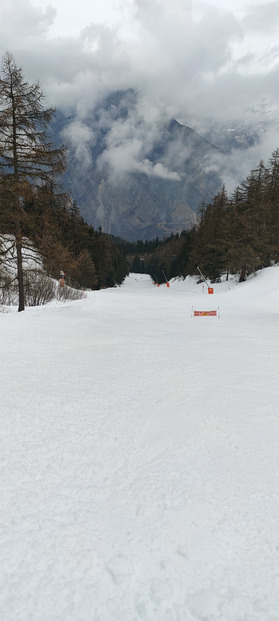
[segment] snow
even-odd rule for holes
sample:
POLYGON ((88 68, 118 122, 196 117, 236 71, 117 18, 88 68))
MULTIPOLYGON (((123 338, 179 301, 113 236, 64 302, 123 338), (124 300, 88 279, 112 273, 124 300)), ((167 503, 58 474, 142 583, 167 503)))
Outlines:
POLYGON ((131 274, 121 287, 89 293, 87 299, 27 309, 24 313, 0 313, 1 353, 0 366, 1 390, 0 621, 279 621, 279 452, 278 448, 279 414, 279 265, 274 265, 239 285, 233 280, 214 285, 214 294, 209 296, 193 278, 173 281, 169 286, 156 287, 147 275, 131 274), (213 310, 219 307, 220 317, 191 317, 192 309, 213 310))

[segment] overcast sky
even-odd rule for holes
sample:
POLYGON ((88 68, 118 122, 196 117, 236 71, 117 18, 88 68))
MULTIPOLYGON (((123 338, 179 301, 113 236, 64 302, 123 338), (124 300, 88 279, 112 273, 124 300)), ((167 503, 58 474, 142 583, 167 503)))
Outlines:
MULTIPOLYGON (((39 79, 49 103, 75 114, 75 123, 72 128, 72 142, 83 136, 84 143, 93 139, 85 122, 91 110, 109 92, 116 89, 135 88, 139 94, 138 107, 125 130, 121 127, 123 141, 132 140, 132 157, 139 158, 144 137, 143 124, 149 134, 151 126, 156 128, 161 119, 172 117, 201 129, 213 118, 229 123, 235 119, 243 123, 264 113, 274 120, 274 129, 264 138, 266 150, 269 154, 277 145, 277 121, 279 96, 279 1, 242 0, 170 0, 0 0, 0 49, 1 55, 8 49, 23 68, 25 75, 32 80, 39 79), (139 141, 133 132, 133 125, 141 126, 139 141)), ((112 127, 111 140, 119 140, 119 126, 112 127)))

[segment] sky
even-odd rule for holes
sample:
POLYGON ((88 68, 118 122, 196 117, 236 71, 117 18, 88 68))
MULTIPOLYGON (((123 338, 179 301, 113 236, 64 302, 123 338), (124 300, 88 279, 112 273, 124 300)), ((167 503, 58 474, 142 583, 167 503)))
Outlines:
POLYGON ((8 49, 23 68, 25 75, 31 80, 39 80, 48 102, 73 116, 74 120, 67 137, 74 144, 85 147, 94 139, 87 121, 94 107, 101 104, 104 97, 114 90, 133 88, 139 95, 125 128, 111 119, 101 119, 112 127, 108 156, 119 140, 137 160, 144 156, 144 142, 159 126, 163 120, 174 118, 193 127, 203 133, 212 122, 224 124, 228 127, 235 122, 242 124, 270 120, 270 126, 263 136, 261 157, 269 156, 277 146, 279 83, 279 2, 271 1, 233 0, 231 5, 225 0, 80 0, 0 0, 0 55, 8 49))

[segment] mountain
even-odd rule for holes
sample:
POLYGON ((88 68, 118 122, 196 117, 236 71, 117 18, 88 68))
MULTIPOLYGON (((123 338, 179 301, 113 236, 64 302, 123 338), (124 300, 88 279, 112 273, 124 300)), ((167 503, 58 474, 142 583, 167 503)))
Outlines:
POLYGON ((152 135, 153 127, 142 139, 143 125, 134 117, 136 94, 131 90, 118 92, 109 96, 104 103, 82 122, 78 121, 74 118, 65 118, 60 112, 57 117, 55 131, 56 135, 62 136, 69 145, 68 160, 68 169, 64 178, 64 185, 72 194, 85 220, 95 228, 102 227, 103 231, 133 241, 138 239, 147 240, 177 232, 190 227, 196 220, 196 213, 199 206, 203 201, 209 201, 221 187, 222 179, 213 167, 209 166, 211 159, 221 154, 220 148, 203 138, 193 129, 174 120, 160 125, 152 135), (141 137, 141 152, 129 160, 129 149, 137 143, 139 133, 141 137), (132 133, 132 137, 117 139, 111 147, 112 137, 117 131, 132 133), (123 159, 126 166, 120 167, 123 159))

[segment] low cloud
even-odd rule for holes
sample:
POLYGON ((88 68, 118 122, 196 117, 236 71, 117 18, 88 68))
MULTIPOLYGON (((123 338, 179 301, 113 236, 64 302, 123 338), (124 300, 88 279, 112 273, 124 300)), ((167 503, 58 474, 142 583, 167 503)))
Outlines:
POLYGON ((104 167, 108 169, 112 177, 118 177, 130 172, 140 172, 150 176, 155 176, 171 180, 179 180, 181 176, 174 170, 170 170, 165 163, 159 162, 155 163, 150 160, 148 155, 152 149, 155 140, 159 138, 160 134, 160 125, 153 125, 148 119, 140 118, 138 109, 129 112, 128 118, 124 120, 112 120, 110 117, 110 128, 106 136, 104 151, 97 161, 101 170, 104 167))
POLYGON ((148 160, 144 160, 142 165, 140 165, 140 170, 146 174, 158 177, 165 179, 176 181, 180 181, 180 177, 178 173, 170 170, 162 164, 158 163, 154 165, 148 160))
POLYGON ((91 154, 95 141, 93 130, 89 126, 77 119, 66 126, 62 133, 62 136, 70 147, 77 164, 78 164, 84 168, 88 169, 92 163, 92 159, 91 154))
POLYGON ((273 127, 272 131, 263 133, 253 145, 248 148, 232 148, 228 153, 217 153, 213 156, 204 158, 204 169, 206 173, 212 173, 216 172, 220 176, 227 191, 228 195, 231 195, 237 187, 243 181, 250 175, 251 171, 257 167, 262 160, 267 166, 272 153, 279 147, 279 128, 273 127))

